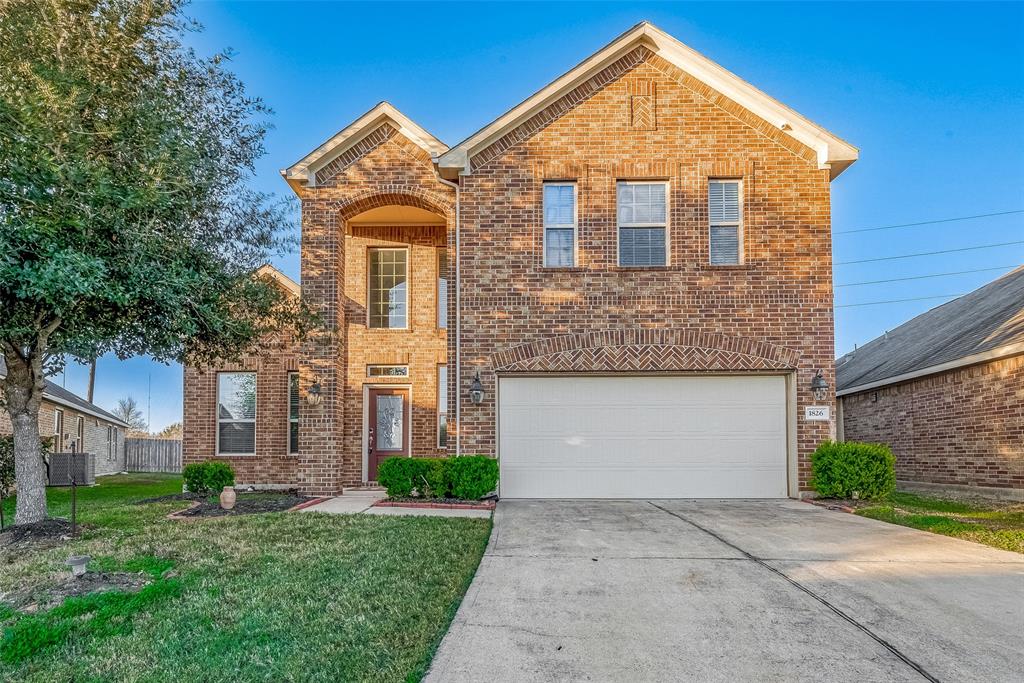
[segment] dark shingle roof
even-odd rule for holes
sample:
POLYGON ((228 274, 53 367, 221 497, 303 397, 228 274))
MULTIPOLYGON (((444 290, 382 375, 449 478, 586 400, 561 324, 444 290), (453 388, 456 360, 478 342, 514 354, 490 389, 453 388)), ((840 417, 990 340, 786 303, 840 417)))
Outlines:
MULTIPOLYGON (((76 407, 84 411, 120 425, 128 426, 125 422, 118 417, 68 390, 46 379, 43 397, 70 407, 76 407)), ((0 354, 0 378, 6 376, 6 362, 4 357, 0 354)))
POLYGON ((874 383, 1024 341, 1024 267, 1020 267, 996 280, 966 295, 930 310, 836 360, 837 391, 874 383))

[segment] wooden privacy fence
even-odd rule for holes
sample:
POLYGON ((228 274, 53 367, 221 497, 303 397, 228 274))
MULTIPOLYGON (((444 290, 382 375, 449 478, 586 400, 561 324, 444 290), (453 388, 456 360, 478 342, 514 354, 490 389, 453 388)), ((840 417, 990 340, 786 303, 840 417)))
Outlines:
POLYGON ((129 472, 151 472, 180 473, 182 468, 182 440, 172 439, 126 438, 125 443, 126 462, 125 469, 129 472))

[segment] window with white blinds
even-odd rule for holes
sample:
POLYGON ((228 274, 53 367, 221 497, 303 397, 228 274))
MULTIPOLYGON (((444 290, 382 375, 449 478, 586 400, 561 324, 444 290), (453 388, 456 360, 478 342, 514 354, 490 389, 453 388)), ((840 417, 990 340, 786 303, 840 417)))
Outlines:
POLYGON ((571 267, 575 266, 576 218, 576 184, 572 182, 546 182, 543 186, 544 266, 549 267, 571 267))
POLYGON ((741 219, 741 180, 722 180, 710 179, 709 184, 710 251, 710 264, 715 265, 734 265, 740 263, 741 219))
POLYGON ((617 186, 617 217, 620 266, 667 266, 667 183, 663 181, 618 181, 617 186))
POLYGON ((217 423, 217 454, 222 455, 255 455, 256 385, 257 377, 255 372, 222 372, 218 374, 217 423))

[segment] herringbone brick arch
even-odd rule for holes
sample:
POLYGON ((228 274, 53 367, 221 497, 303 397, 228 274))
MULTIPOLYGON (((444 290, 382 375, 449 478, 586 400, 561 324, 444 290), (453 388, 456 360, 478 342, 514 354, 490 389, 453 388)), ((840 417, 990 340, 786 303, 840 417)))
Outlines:
POLYGON ((653 371, 790 370, 796 367, 799 355, 796 351, 764 342, 740 337, 683 330, 634 330, 598 331, 545 339, 514 347, 491 355, 494 370, 505 372, 638 372, 653 371))

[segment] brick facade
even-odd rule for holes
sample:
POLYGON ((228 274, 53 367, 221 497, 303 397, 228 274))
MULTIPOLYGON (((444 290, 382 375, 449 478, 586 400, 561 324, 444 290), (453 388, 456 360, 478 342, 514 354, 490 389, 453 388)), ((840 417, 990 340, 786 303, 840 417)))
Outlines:
POLYGON ((896 472, 898 480, 919 483, 1024 490, 1024 355, 950 371, 842 397, 843 432, 846 440, 887 443, 897 456, 896 472))
MULTIPOLYGON (((64 435, 60 446, 61 450, 70 450, 73 443, 80 452, 92 453, 95 457, 95 472, 97 476, 123 472, 125 467, 125 431, 122 427, 64 405, 59 405, 44 398, 39 411, 39 428, 41 436, 49 436, 55 434, 56 422, 56 410, 64 411, 63 431, 64 435), (83 420, 84 443, 79 443, 77 428, 79 419, 83 420), (112 427, 112 444, 108 449, 107 426, 112 427)), ((3 409, 0 413, 0 434, 8 435, 12 433, 12 425, 7 411, 3 409)))
MULTIPOLYGON (((436 250, 446 244, 454 263, 456 191, 439 177, 429 154, 394 125, 383 123, 310 174, 307 184, 292 184, 302 202, 302 296, 324 319, 325 329, 298 347, 256 349, 244 365, 260 372, 259 386, 279 387, 280 406, 258 410, 258 433, 265 420, 274 421, 255 458, 234 458, 241 483, 292 483, 308 493, 325 494, 364 481, 364 388, 369 383, 412 385, 413 455, 435 455, 437 365, 449 363, 449 449, 495 455, 497 374, 523 372, 765 372, 793 374, 798 417, 812 400, 807 388, 817 370, 834 386, 830 221, 830 170, 821 167, 816 152, 684 72, 641 45, 473 155, 470 173, 459 178, 461 301, 449 292, 449 329, 453 330, 459 309, 462 349, 436 322, 436 250), (617 265, 616 181, 653 179, 669 181, 669 263, 666 267, 626 268, 617 265), (372 246, 404 246, 410 250, 409 330, 370 330, 366 323, 367 249, 372 246), (578 261, 573 268, 544 268, 542 257, 542 185, 545 180, 573 180, 578 188, 578 261), (708 180, 722 177, 742 179, 742 265, 709 266, 708 180), (320 406, 301 405, 299 456, 282 456, 284 418, 283 368, 298 366, 303 397, 316 379, 324 390, 320 406), (355 227, 348 222, 367 210, 386 206, 408 206, 431 211, 448 225, 355 227), (410 378, 370 379, 365 375, 367 363, 409 364, 410 378), (477 371, 487 392, 483 404, 473 406, 466 393, 477 371), (462 376, 455 378, 455 356, 461 350, 462 376)), ((188 368, 185 374, 185 462, 214 457, 215 373, 188 368)), ((807 488, 810 451, 834 433, 834 423, 794 421, 799 488, 807 488)))

